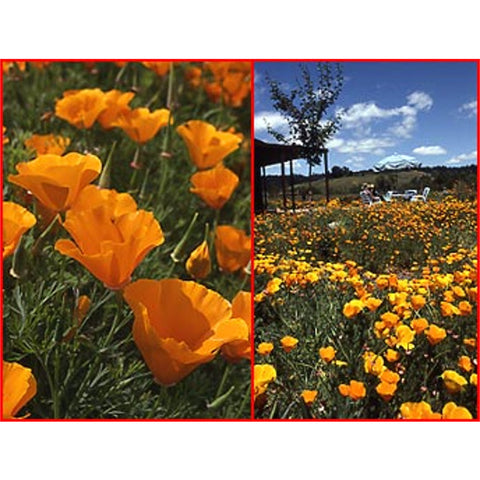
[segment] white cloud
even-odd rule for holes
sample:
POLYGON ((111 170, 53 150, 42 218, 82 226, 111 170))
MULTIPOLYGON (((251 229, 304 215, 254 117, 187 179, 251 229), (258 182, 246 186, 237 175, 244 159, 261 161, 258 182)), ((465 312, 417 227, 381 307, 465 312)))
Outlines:
POLYGON ((470 153, 466 154, 468 153, 461 154, 446 161, 445 163, 448 164, 453 165, 477 159, 477 151, 475 150, 470 153))
POLYGON ((285 129, 288 125, 285 119, 280 113, 273 111, 262 111, 255 114, 254 119, 255 133, 263 132, 267 132, 267 125, 270 125, 273 129, 278 130, 285 129))
POLYGON ((373 101, 354 104, 347 108, 340 109, 342 116, 342 127, 346 129, 353 129, 358 136, 364 136, 372 132, 367 126, 373 122, 383 121, 394 118, 400 118, 394 125, 387 128, 385 133, 396 137, 409 138, 416 125, 416 120, 418 112, 431 109, 433 102, 432 98, 426 92, 416 91, 407 96, 405 105, 387 109, 380 107, 373 101))
POLYGON ((383 155, 385 152, 385 148, 393 146, 395 143, 392 139, 386 138, 380 138, 370 137, 372 138, 345 140, 337 138, 327 143, 327 148, 334 150, 336 150, 341 153, 353 154, 364 153, 371 153, 377 155, 383 155))
POLYGON ((436 145, 434 146, 422 146, 414 148, 412 153, 414 153, 420 155, 439 155, 447 153, 446 149, 440 146, 436 145))
POLYGON ((476 100, 469 102, 465 103, 459 107, 458 111, 462 114, 467 116, 469 118, 473 117, 477 115, 477 101, 476 100))
POLYGON ((417 110, 429 110, 433 105, 433 101, 431 97, 427 93, 419 91, 412 92, 407 98, 407 103, 417 110))
POLYGON ((345 165, 346 164, 353 167, 354 168, 360 168, 364 167, 364 163, 365 159, 363 157, 359 156, 352 156, 345 161, 345 165))

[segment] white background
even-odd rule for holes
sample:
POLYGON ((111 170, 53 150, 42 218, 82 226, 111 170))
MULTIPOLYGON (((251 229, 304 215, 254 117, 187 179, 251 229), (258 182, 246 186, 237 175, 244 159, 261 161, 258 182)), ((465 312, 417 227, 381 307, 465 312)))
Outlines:
MULTIPOLYGON (((374 1, 334 1, 330 6, 320 2, 301 0, 281 3, 273 0, 232 2, 227 0, 203 2, 150 2, 139 0, 128 3, 85 0, 81 2, 2 2, 0 9, 0 57, 4 59, 65 58, 153 58, 202 59, 209 58, 256 59, 443 58, 480 59, 480 39, 475 1, 444 2, 444 8, 433 2, 404 0, 400 2, 374 1)), ((20 422, 0 424, 0 476, 13 479, 95 479, 142 478, 189 479, 298 479, 351 478, 355 479, 460 478, 477 471, 479 423, 361 422, 180 422, 104 422, 20 422)))

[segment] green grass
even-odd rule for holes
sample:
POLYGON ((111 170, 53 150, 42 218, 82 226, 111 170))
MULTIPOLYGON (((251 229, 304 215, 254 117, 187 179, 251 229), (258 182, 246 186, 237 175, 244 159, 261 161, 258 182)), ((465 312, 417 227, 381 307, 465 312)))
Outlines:
MULTIPOLYGON (((53 247, 56 239, 69 237, 61 228, 53 228, 34 253, 32 247, 42 232, 39 221, 25 236, 15 256, 4 261, 3 326, 3 358, 31 368, 37 380, 38 393, 20 413, 28 413, 33 418, 248 418, 250 414, 250 363, 246 360, 230 365, 219 355, 212 362, 201 366, 177 385, 167 388, 156 384, 132 338, 133 313, 124 301, 108 290, 79 264, 55 251, 53 247), (78 295, 89 295, 92 305, 84 321, 71 338, 64 338, 74 325, 73 313, 78 295)), ((25 72, 12 71, 4 76, 4 123, 9 141, 4 148, 4 200, 15 201, 35 213, 36 207, 23 191, 8 183, 7 175, 15 172, 16 163, 34 158, 22 143, 33 133, 52 133, 66 135, 73 140, 67 151, 94 153, 104 162, 115 143, 110 188, 133 195, 139 207, 153 212, 164 233, 165 242, 153 250, 135 271, 133 279, 146 278, 158 279, 171 278, 190 279, 185 270, 185 258, 203 239, 206 223, 213 229, 216 214, 189 191, 189 179, 195 170, 182 139, 175 131, 175 126, 192 119, 204 119, 222 129, 233 127, 248 137, 250 130, 250 111, 248 98, 240 109, 213 103, 202 89, 191 88, 183 78, 189 62, 175 63, 172 94, 174 126, 163 130, 142 148, 141 159, 146 167, 134 174, 130 167, 137 145, 119 129, 104 131, 97 123, 89 130, 81 131, 53 115, 55 102, 67 89, 96 88, 137 92, 131 107, 165 108, 168 88, 168 76, 161 78, 138 63, 129 63, 122 72, 112 62, 97 63, 91 71, 81 62, 51 64, 41 72, 29 65, 25 72), (175 264, 170 256, 197 211, 198 218, 180 262, 175 264), (166 150, 171 156, 161 156, 166 150)), ((228 156, 225 163, 240 176, 240 186, 220 213, 219 224, 232 224, 249 232, 250 206, 249 151, 242 148, 228 156)), ((214 261, 212 274, 202 283, 231 301, 239 290, 249 290, 249 276, 221 273, 214 261)))

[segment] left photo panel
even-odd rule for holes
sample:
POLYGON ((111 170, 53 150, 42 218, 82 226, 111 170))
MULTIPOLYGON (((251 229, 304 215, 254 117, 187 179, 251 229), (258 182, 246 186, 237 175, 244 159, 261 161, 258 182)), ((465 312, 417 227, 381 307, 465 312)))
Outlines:
POLYGON ((251 141, 251 61, 2 61, 3 200, 2 205, 3 264, 2 337, 2 419, 251 419, 251 141))

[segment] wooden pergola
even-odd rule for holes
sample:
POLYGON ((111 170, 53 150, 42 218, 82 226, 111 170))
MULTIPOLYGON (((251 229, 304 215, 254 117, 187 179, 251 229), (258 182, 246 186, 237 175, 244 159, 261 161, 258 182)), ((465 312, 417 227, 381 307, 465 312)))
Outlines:
MULTIPOLYGON (((295 145, 288 145, 268 143, 255 139, 254 142, 254 201, 255 213, 259 213, 267 210, 268 202, 266 184, 265 180, 266 176, 266 167, 272 165, 280 164, 281 168, 281 176, 283 203, 285 209, 287 209, 287 191, 285 173, 285 163, 289 162, 290 188, 290 193, 292 205, 292 209, 295 210, 294 176, 293 169, 293 159, 304 158, 304 151, 303 147, 295 145)), ((320 153, 323 157, 325 169, 326 197, 328 203, 329 200, 328 175, 328 149, 321 149, 320 153)))

